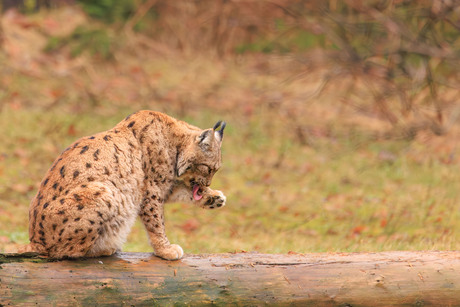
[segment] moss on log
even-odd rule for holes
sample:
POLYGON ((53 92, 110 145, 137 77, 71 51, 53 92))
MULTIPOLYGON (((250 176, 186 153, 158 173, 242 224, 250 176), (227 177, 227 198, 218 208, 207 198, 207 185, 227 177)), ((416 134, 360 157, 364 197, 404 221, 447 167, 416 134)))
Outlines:
POLYGON ((77 260, 51 261, 32 255, 0 254, 0 306, 30 304, 63 306, 74 305, 92 306, 97 305, 162 305, 268 305, 341 306, 389 306, 401 305, 428 306, 460 306, 460 252, 431 252, 391 252, 377 253, 273 255, 253 253, 188 255, 179 261, 165 261, 147 253, 121 253, 111 257, 77 260))

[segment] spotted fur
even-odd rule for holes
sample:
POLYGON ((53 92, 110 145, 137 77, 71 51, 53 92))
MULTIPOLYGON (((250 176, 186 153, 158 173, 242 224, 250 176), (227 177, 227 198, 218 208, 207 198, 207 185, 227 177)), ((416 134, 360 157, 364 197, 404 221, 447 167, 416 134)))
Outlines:
POLYGON ((182 258, 183 254, 182 247, 170 243, 165 233, 163 207, 165 203, 177 201, 193 203, 200 207, 211 209, 224 206, 226 199, 222 192, 209 189, 213 175, 221 167, 221 147, 225 123, 220 122, 212 129, 203 130, 158 112, 148 111, 140 111, 129 116, 110 130, 88 137, 81 138, 66 149, 54 163, 43 179, 37 194, 31 203, 29 211, 29 232, 30 244, 25 247, 23 251, 35 251, 53 258, 66 258, 93 257, 112 254, 121 249, 137 216, 139 215, 146 229, 151 244, 157 256, 170 260, 182 258))

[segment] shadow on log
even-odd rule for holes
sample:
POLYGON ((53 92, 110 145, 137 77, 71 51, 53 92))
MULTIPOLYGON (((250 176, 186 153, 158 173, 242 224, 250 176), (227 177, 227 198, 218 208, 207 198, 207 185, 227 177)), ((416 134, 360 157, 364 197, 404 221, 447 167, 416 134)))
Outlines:
POLYGON ((148 253, 121 253, 111 257, 60 261, 51 261, 31 255, 0 254, 0 306, 29 304, 65 306, 70 305, 92 306, 97 305, 162 305, 262 305, 347 306, 390 306, 401 305, 428 306, 460 306, 460 252, 431 252, 388 252, 378 253, 274 255, 253 253, 188 255, 179 261, 164 261, 148 253))

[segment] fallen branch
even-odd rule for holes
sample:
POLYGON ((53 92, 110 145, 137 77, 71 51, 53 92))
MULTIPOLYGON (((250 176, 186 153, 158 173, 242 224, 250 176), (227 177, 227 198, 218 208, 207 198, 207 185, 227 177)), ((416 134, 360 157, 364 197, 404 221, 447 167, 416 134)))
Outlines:
POLYGON ((179 261, 165 261, 147 253, 121 253, 116 256, 103 258, 52 262, 33 256, 0 254, 0 304, 75 305, 101 305, 184 304, 199 305, 215 303, 225 305, 234 303, 239 305, 278 304, 319 304, 323 306, 357 306, 434 305, 438 306, 457 305, 460 301, 460 252, 431 252, 385 252, 381 253, 273 255, 250 253, 200 255, 189 255, 179 261))

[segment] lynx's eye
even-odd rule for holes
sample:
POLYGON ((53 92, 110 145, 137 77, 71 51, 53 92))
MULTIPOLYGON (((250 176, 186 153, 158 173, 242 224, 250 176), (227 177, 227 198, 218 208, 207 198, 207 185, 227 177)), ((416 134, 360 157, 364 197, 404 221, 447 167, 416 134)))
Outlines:
POLYGON ((201 173, 203 174, 207 174, 207 175, 211 173, 211 168, 209 166, 202 164, 201 164, 197 166, 197 170, 201 173))

